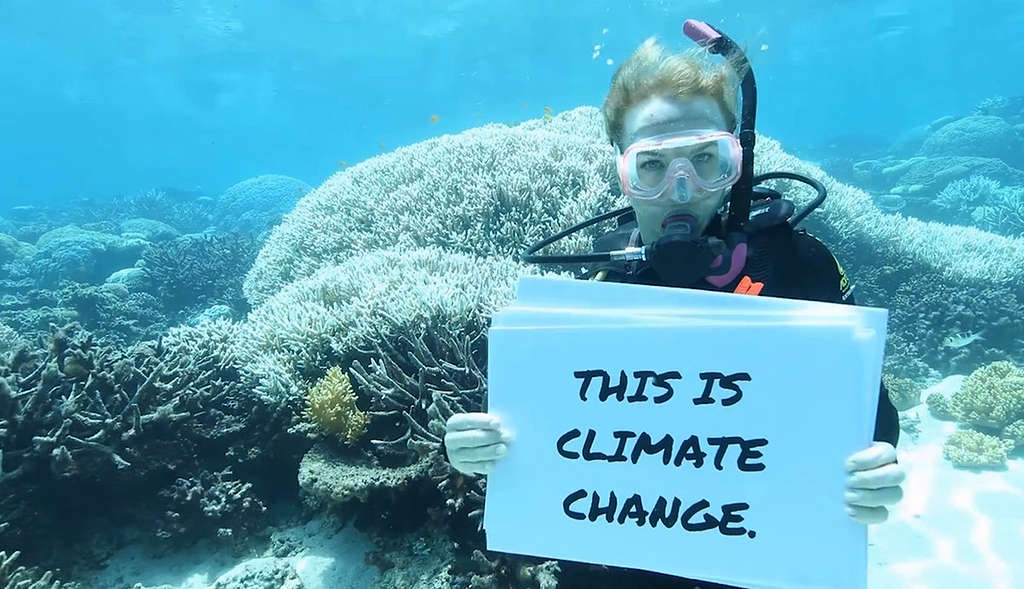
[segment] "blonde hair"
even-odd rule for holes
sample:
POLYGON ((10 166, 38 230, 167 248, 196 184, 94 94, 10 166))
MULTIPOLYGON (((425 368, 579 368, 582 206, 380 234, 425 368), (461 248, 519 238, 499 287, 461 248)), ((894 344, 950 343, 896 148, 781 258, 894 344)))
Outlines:
POLYGON ((675 54, 667 53, 655 38, 651 37, 644 41, 619 67, 613 77, 603 105, 603 110, 607 135, 613 145, 624 148, 624 120, 626 111, 636 104, 654 95, 661 95, 677 98, 704 94, 714 100, 720 107, 728 130, 735 130, 737 121, 736 106, 738 85, 733 74, 725 64, 717 64, 710 61, 705 50, 698 48, 675 54))

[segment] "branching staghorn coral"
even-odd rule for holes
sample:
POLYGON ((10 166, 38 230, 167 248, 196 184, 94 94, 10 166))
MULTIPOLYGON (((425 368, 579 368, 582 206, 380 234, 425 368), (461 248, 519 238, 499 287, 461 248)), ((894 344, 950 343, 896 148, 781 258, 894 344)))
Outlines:
POLYGON ((1005 235, 1024 238, 1024 187, 1017 186, 1001 188, 994 201, 977 209, 974 217, 980 227, 1005 235))
POLYGON ((153 284, 160 299, 171 312, 194 311, 218 303, 226 304, 239 311, 249 310, 241 292, 242 280, 258 251, 260 245, 253 237, 237 233, 212 235, 208 234, 186 236, 150 246, 143 254, 142 259, 149 281, 153 284))
MULTIPOLYGON (((236 325, 219 320, 198 327, 173 330, 163 341, 141 344, 125 350, 97 343, 76 324, 54 330, 46 350, 19 352, 0 362, 0 445, 3 449, 0 477, 0 507, 12 525, 10 532, 24 551, 57 548, 52 542, 54 526, 68 527, 86 511, 140 507, 160 509, 158 491, 176 478, 203 480, 204 473, 231 467, 249 477, 275 461, 297 463, 304 437, 290 432, 299 417, 299 404, 256 396, 238 374, 233 351, 236 325)), ((229 528, 233 518, 246 512, 239 508, 219 520, 219 527, 229 528)), ((240 480, 243 486, 258 479, 240 480)))
POLYGON ((156 535, 166 539, 192 535, 202 530, 204 535, 217 537, 225 540, 234 539, 242 540, 245 532, 258 530, 265 523, 262 516, 267 508, 252 491, 253 484, 236 480, 229 467, 220 472, 206 473, 194 477, 179 478, 159 495, 168 503, 156 535))
POLYGON ((404 453, 430 464, 429 473, 445 496, 445 507, 450 515, 466 516, 475 520, 481 518, 485 485, 484 478, 467 477, 454 470, 441 454, 446 420, 455 413, 483 411, 486 392, 486 379, 482 366, 486 366, 486 332, 483 326, 475 332, 456 337, 440 326, 407 337, 402 336, 393 341, 376 340, 372 348, 361 352, 371 359, 366 367, 357 360, 352 363, 352 373, 364 391, 369 393, 373 403, 371 415, 401 424, 404 431, 396 439, 372 441, 378 448, 389 453, 404 453))
POLYGON ((21 553, 16 551, 10 554, 4 551, 0 551, 0 589, 61 589, 64 584, 54 579, 53 571, 47 571, 41 574, 34 573, 22 566, 14 566, 21 553))

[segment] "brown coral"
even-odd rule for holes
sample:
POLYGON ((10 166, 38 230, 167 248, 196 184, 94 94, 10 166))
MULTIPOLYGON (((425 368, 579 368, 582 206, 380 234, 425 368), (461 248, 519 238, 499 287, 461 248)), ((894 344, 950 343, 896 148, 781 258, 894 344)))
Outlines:
POLYGON ((349 378, 338 366, 329 369, 325 375, 308 392, 306 398, 307 403, 304 413, 305 417, 323 432, 334 436, 343 444, 352 445, 365 434, 369 417, 356 406, 357 398, 352 388, 349 378))

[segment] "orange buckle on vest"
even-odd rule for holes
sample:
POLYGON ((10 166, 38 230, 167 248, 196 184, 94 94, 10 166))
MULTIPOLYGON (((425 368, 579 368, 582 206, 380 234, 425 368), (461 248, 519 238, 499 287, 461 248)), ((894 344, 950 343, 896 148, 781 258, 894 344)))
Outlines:
POLYGON ((737 294, 758 295, 761 291, 763 289, 764 283, 760 282, 753 282, 749 276, 745 275, 741 280, 734 291, 737 294))

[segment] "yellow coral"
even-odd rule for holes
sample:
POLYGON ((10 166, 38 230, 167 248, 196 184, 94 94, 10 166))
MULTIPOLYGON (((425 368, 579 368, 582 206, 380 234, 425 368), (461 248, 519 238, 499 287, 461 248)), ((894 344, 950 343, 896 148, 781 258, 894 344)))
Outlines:
POLYGON ((366 431, 368 416, 356 406, 357 398, 353 391, 349 377, 339 367, 334 366, 307 392, 304 414, 309 421, 319 427, 322 432, 333 435, 345 444, 350 445, 357 441, 366 431))

